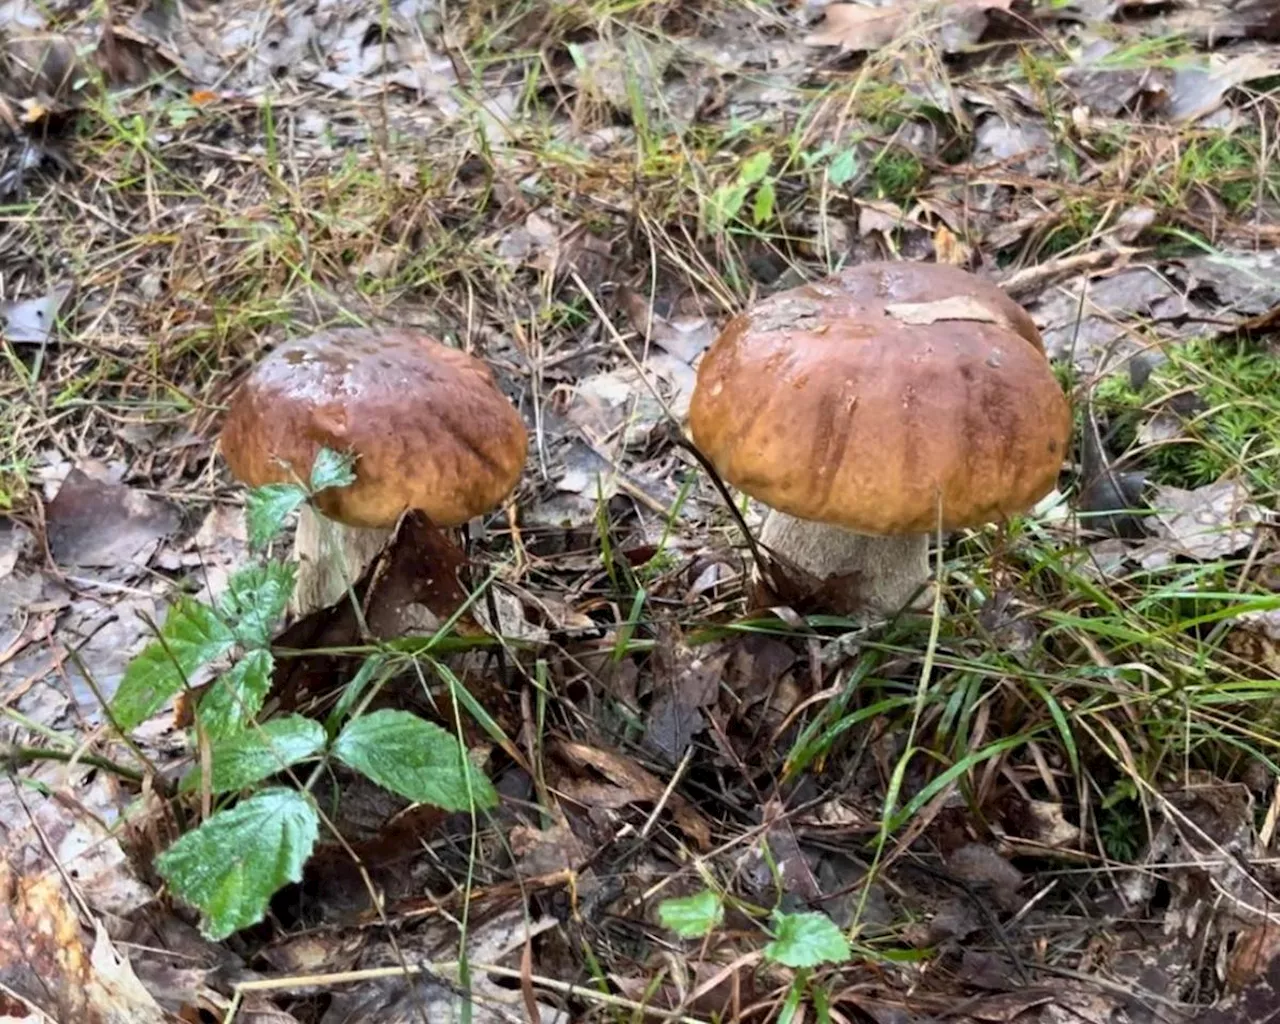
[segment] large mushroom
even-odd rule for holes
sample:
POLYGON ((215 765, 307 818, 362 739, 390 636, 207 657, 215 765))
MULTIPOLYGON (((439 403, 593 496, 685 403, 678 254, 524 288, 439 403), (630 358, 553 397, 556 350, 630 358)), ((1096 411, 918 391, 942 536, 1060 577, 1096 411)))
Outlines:
POLYGON ((701 362, 689 415, 694 442, 727 481, 770 507, 759 538, 780 560, 819 580, 845 578, 837 588, 845 605, 832 611, 892 613, 904 607, 929 579, 928 537, 938 531, 996 522, 1028 509, 1054 487, 1072 430, 1069 406, 1045 356, 1039 334, 1027 313, 995 285, 954 267, 912 263, 867 263, 828 279, 776 294, 729 322, 701 362))
POLYGON ((522 418, 496 385, 490 369, 476 358, 415 331, 338 328, 282 344, 258 364, 236 392, 221 434, 221 449, 235 477, 251 487, 307 479, 321 447, 355 455, 355 483, 322 491, 300 513, 295 545, 299 566, 293 609, 298 614, 334 603, 375 557, 403 512, 420 509, 436 526, 454 527, 495 508, 515 487, 525 462, 527 437, 522 418))

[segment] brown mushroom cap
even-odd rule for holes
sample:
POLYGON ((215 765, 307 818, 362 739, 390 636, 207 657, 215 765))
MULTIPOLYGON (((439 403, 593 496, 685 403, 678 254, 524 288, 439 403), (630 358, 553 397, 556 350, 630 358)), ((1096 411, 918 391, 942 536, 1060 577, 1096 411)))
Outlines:
MULTIPOLYGON (((894 535, 931 532, 938 525, 939 501, 944 529, 994 522, 1030 507, 1054 487, 1071 432, 1069 405, 1042 352, 1005 327, 985 320, 982 305, 970 308, 971 318, 951 315, 925 324, 902 312, 896 302, 905 293, 891 290, 892 302, 849 287, 847 276, 778 293, 729 323, 702 359, 689 414, 694 441, 726 480, 775 509, 800 518, 835 524, 866 535, 894 535)), ((943 307, 955 296, 935 293, 921 298, 943 307)), ((991 319, 1012 319, 996 310, 991 319)))
POLYGON ((987 306, 1005 321, 1007 326, 1043 352, 1043 342, 1040 332, 1029 314, 996 284, 955 266, 907 261, 893 262, 868 262, 844 269, 832 279, 850 296, 863 302, 904 303, 922 303, 944 298, 970 298, 987 306))
POLYGON ((326 516, 355 527, 389 527, 407 509, 423 510, 438 526, 458 525, 495 507, 515 487, 526 460, 527 436, 521 416, 497 387, 489 369, 482 361, 414 331, 340 328, 282 344, 257 366, 236 393, 221 434, 222 452, 237 479, 252 486, 307 478, 320 447, 357 454, 355 484, 319 492, 316 503, 326 516))

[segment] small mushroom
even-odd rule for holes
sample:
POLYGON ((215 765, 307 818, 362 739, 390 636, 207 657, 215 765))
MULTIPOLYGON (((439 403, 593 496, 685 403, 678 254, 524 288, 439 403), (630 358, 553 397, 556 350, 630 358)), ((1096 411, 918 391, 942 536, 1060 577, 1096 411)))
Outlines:
POLYGON ((841 577, 842 613, 896 612, 929 580, 928 541, 933 532, 999 521, 1031 507, 1054 487, 1072 430, 1069 405, 1044 355, 1042 341, 1028 314, 996 286, 950 265, 869 262, 825 280, 774 295, 729 322, 700 363, 689 423, 697 446, 727 481, 771 507, 759 539, 781 560, 822 581, 841 577))
POLYGON ((251 487, 307 479, 321 447, 356 455, 356 481, 348 486, 323 490, 315 496, 316 509, 303 506, 294 546, 300 565, 293 609, 297 615, 334 603, 378 553, 403 511, 420 509, 437 527, 457 526, 496 507, 515 487, 526 460, 527 434, 520 415, 496 385, 488 367, 478 359, 415 331, 339 328, 283 344, 261 361, 237 391, 221 434, 222 452, 236 478, 251 487))

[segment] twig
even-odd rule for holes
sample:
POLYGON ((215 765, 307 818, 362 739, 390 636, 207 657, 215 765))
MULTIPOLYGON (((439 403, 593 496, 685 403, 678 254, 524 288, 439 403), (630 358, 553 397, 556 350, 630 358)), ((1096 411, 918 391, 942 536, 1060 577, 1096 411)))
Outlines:
POLYGON ((41 761, 54 761, 82 764, 112 773, 120 777, 135 783, 142 783, 145 777, 143 773, 101 756, 89 754, 76 756, 76 751, 63 751, 46 748, 12 745, 1 745, 0 750, 0 761, 4 762, 11 772, 41 761))

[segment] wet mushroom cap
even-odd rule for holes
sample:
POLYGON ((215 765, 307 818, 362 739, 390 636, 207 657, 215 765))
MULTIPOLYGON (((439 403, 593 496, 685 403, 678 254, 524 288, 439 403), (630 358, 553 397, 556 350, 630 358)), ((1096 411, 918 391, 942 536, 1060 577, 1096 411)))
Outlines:
POLYGON ((252 487, 306 478, 321 447, 357 455, 355 484, 321 491, 316 502, 325 516, 354 527, 390 527, 406 509, 419 509, 440 526, 456 526, 497 506, 515 487, 525 462, 528 438, 520 415, 496 385, 490 369, 478 359, 415 331, 339 328, 280 345, 256 367, 235 394, 220 437, 223 454, 236 478, 252 487))
POLYGON ((689 414, 694 441, 727 481, 778 511, 866 534, 887 536, 931 532, 939 522, 948 529, 996 521, 1029 508, 1055 486, 1071 432, 1069 405, 1043 354, 1005 326, 1007 314, 986 309, 965 295, 958 315, 951 296, 933 296, 933 310, 949 317, 921 324, 917 307, 862 294, 837 278, 776 294, 728 323, 702 360, 689 414))

